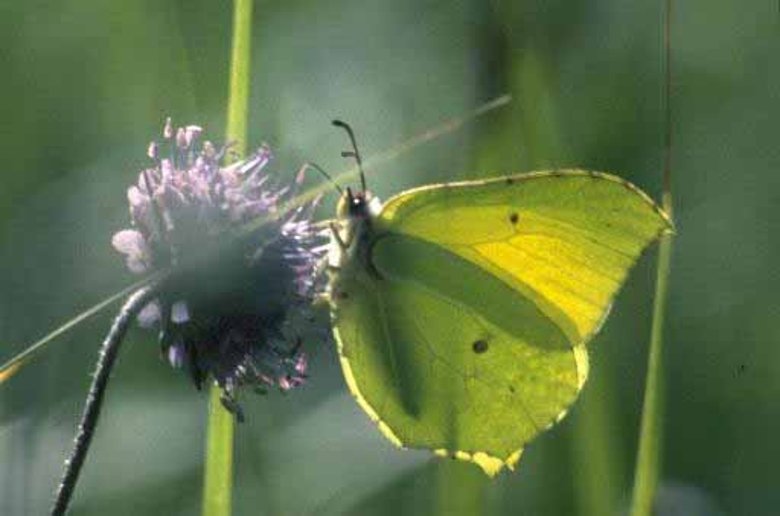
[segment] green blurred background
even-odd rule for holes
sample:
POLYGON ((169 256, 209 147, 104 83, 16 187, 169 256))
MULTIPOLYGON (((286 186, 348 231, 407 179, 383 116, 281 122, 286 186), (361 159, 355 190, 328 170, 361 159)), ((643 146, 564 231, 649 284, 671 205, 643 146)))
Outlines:
MULTIPOLYGON (((366 156, 382 151, 508 91, 515 97, 511 105, 370 171, 369 184, 383 199, 412 185, 564 166, 617 172, 659 198, 661 155, 661 19, 659 2, 585 1, 288 0, 255 2, 250 144, 267 141, 277 150, 276 173, 289 178, 304 160, 315 160, 331 171, 343 170, 344 135, 328 124, 336 116, 352 122, 366 156)), ((776 514, 780 505, 780 273, 780 222, 778 15, 776 2, 678 1, 673 17, 673 82, 674 180, 677 225, 666 341, 667 411, 659 514, 776 514)), ((145 161, 146 142, 158 136, 164 116, 205 126, 212 140, 223 139, 232 3, 201 1, 4 0, 0 6, 0 340, 1 361, 69 317, 133 281, 109 243, 113 232, 128 225, 125 190, 145 161)), ((310 341, 312 381, 292 394, 244 399, 248 422, 237 427, 235 514, 620 514, 626 512, 632 480, 648 342, 655 259, 654 250, 644 257, 618 298, 609 322, 593 344, 591 380, 565 421, 530 445, 517 471, 490 482, 472 465, 431 459, 427 453, 396 450, 382 438, 347 393, 331 343, 310 341)), ((76 494, 72 514, 199 514, 206 396, 162 362, 152 336, 134 330, 123 349, 97 435, 76 494)), ((100 341, 112 314, 104 313, 67 335, 0 389, 0 515, 45 514, 77 423, 100 341)), ((322 217, 332 214, 334 196, 325 198, 322 217)))

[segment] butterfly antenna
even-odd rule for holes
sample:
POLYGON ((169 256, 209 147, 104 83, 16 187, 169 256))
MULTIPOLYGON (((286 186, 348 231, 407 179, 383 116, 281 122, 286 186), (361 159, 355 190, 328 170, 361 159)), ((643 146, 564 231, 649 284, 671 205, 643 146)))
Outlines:
POLYGON ((341 153, 342 157, 354 157, 357 163, 360 175, 362 192, 365 192, 367 189, 364 171, 362 167, 362 160, 358 150, 353 130, 348 124, 340 120, 332 120, 332 125, 343 128, 347 133, 351 142, 353 150, 351 151, 344 151, 341 153))
POLYGON ((340 195, 343 195, 344 191, 326 171, 320 166, 313 162, 306 162, 301 168, 295 181, 300 184, 303 180, 303 177, 307 169, 313 169, 317 171, 329 182, 333 185, 340 195))

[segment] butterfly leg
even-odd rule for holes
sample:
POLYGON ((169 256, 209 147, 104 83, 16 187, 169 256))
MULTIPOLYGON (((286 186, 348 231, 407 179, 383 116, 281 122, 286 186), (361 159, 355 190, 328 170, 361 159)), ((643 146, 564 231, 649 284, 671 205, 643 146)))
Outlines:
POLYGON ((349 242, 345 242, 342 238, 335 223, 331 222, 329 226, 333 237, 342 252, 346 252, 349 246, 349 242))

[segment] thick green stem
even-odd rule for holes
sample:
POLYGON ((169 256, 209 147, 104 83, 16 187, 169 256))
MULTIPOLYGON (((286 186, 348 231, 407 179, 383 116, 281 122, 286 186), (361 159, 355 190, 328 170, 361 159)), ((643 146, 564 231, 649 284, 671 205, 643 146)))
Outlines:
MULTIPOLYGON (((234 417, 221 404, 219 387, 212 384, 210 393, 208 417, 206 458, 204 475, 203 516, 226 516, 231 515, 233 475, 233 451, 234 417)), ((227 111, 226 139, 234 143, 233 150, 242 155, 246 148, 251 36, 252 0, 235 0, 234 7, 229 93, 227 111)))
POLYGON ((233 416, 222 405, 220 401, 220 387, 212 385, 210 391, 208 417, 207 442, 203 500, 203 516, 224 516, 231 515, 233 472, 233 441, 234 423, 233 416))
POLYGON ((251 46, 251 25, 253 0, 235 0, 234 5, 233 30, 233 37, 231 53, 231 61, 226 136, 228 141, 236 142, 234 149, 242 156, 246 147, 247 128, 251 46))

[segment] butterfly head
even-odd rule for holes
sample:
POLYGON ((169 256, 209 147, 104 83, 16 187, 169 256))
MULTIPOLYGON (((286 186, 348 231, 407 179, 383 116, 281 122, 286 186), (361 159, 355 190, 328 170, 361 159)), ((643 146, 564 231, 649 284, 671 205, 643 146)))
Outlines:
POLYGON ((375 217, 381 210, 381 200, 368 190, 353 192, 351 188, 347 188, 340 198, 337 208, 337 217, 341 219, 361 220, 375 217))

